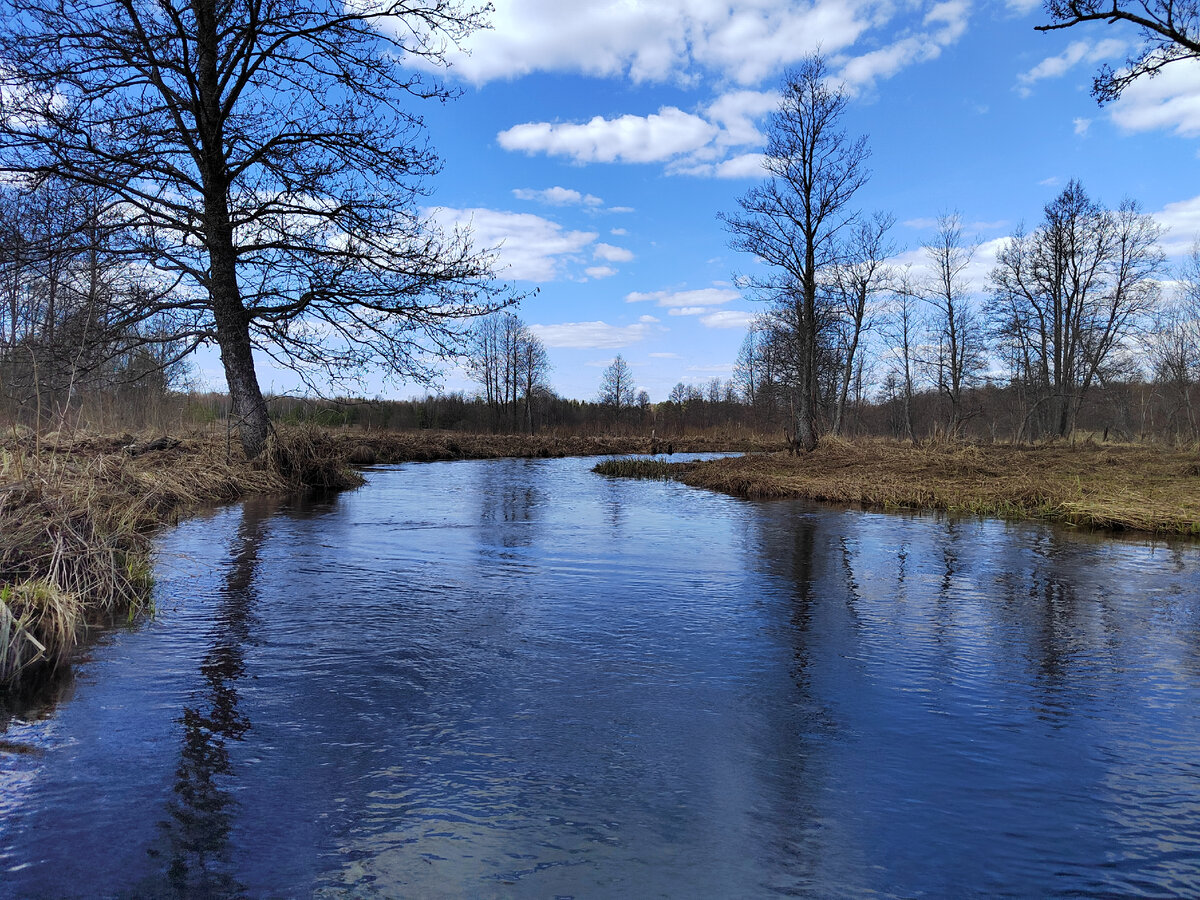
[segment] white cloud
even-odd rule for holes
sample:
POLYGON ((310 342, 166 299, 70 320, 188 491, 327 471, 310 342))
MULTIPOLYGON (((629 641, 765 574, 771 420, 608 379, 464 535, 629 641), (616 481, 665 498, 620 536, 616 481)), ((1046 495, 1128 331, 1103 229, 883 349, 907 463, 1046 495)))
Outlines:
POLYGON ((651 315, 641 315, 638 320, 640 323, 647 324, 655 324, 660 322, 661 320, 651 315))
POLYGON ((556 223, 532 214, 497 211, 483 208, 465 209, 438 208, 425 211, 447 230, 463 226, 470 230, 475 248, 495 250, 497 273, 500 278, 538 282, 552 281, 561 276, 564 262, 574 258, 598 237, 595 232, 567 231, 556 223))
POLYGON ((1179 61, 1166 66, 1153 78, 1142 77, 1133 82, 1109 108, 1110 119, 1125 132, 1139 132, 1153 130, 1169 130, 1180 136, 1193 137, 1200 135, 1200 60, 1190 59, 1179 61))
POLYGON ((740 299, 741 295, 737 290, 723 288, 707 288, 694 290, 682 291, 630 292, 625 299, 629 303, 653 301, 660 307, 682 308, 687 307, 709 307, 722 305, 733 300, 740 299))
POLYGON ((671 352, 659 352, 655 353, 650 353, 648 357, 660 359, 680 359, 681 357, 679 354, 671 352))
POLYGON ((622 206, 615 206, 607 209, 607 212, 618 214, 626 214, 635 212, 634 207, 622 206))
POLYGON ((1089 130, 1092 120, 1087 118, 1079 117, 1073 119, 1074 133, 1078 136, 1086 136, 1089 130))
POLYGON ((712 142, 719 132, 718 127, 693 114, 686 113, 674 107, 663 107, 658 113, 647 116, 625 115, 611 120, 598 116, 585 123, 524 123, 499 133, 498 141, 506 150, 520 150, 528 154, 543 153, 552 156, 566 156, 577 162, 615 162, 640 163, 661 161, 697 150, 712 142))
POLYGON ((626 236, 629 232, 623 228, 614 228, 610 230, 610 234, 614 236, 626 236))
POLYGON ((580 205, 592 207, 603 205, 603 199, 590 194, 584 194, 575 190, 556 186, 543 190, 521 189, 514 189, 512 194, 519 199, 538 202, 556 206, 580 205))
POLYGON ((1163 249, 1169 256, 1181 256, 1190 252, 1196 240, 1200 238, 1200 195, 1190 199, 1167 204, 1153 215, 1156 221, 1169 230, 1163 240, 1163 249))
POLYGON ((748 328, 755 318, 755 314, 750 312, 738 310, 717 310, 703 316, 700 320, 703 325, 709 328, 723 329, 742 328, 748 328))
POLYGON ((634 260, 634 254, 627 249, 604 243, 598 243, 593 251, 594 257, 609 262, 628 262, 634 260))
POLYGON ((937 227, 938 221, 936 218, 922 217, 906 220, 902 224, 904 227, 921 230, 934 228, 937 227))
MULTIPOLYGON (((585 122, 527 122, 498 133, 497 140, 506 150, 566 157, 577 163, 668 163, 668 173, 733 178, 762 176, 762 153, 748 151, 766 142, 758 124, 779 105, 777 92, 740 90, 723 95, 694 114, 669 105, 645 116, 628 114, 613 118, 596 116, 585 122)), ((626 211, 620 207, 609 211, 626 211)))
POLYGON ((1057 186, 1060 182, 1060 178, 1057 176, 1050 176, 1050 177, 1043 179, 1038 182, 1038 186, 1051 187, 1057 186))
POLYGON ((932 6, 924 16, 920 27, 890 44, 855 57, 839 57, 836 61, 840 68, 839 74, 851 92, 872 88, 877 80, 890 77, 912 64, 931 61, 939 57, 944 48, 956 42, 966 31, 970 9, 968 0, 945 0, 932 6))
POLYGON ((693 316, 702 314, 709 310, 707 307, 699 306, 694 306, 690 307, 686 307, 672 308, 667 311, 670 316, 693 316))
POLYGON ((1041 80, 1060 77, 1082 62, 1093 64, 1125 54, 1128 45, 1124 42, 1116 39, 1105 39, 1094 44, 1085 40, 1075 41, 1070 44, 1058 55, 1045 58, 1029 70, 1017 76, 1019 94, 1025 98, 1032 94, 1032 85, 1041 80))
POLYGON ((537 324, 529 326, 531 331, 538 336, 547 347, 586 349, 614 349, 624 347, 642 340, 646 335, 649 324, 642 323, 626 326, 614 326, 601 321, 592 322, 564 323, 553 325, 545 325, 537 324))
POLYGON ((593 266, 585 269, 585 273, 589 278, 600 279, 612 276, 617 274, 618 270, 610 266, 593 266))
POLYGON ((571 72, 594 76, 626 76, 636 82, 692 82, 703 72, 742 84, 756 84, 819 48, 828 54, 848 48, 871 27, 884 25, 906 7, 872 0, 744 0, 734 3, 711 0, 657 0, 653 3, 617 0, 494 0, 489 29, 474 32, 461 49, 450 48, 449 59, 458 75, 477 84, 497 79, 512 79, 534 71, 571 72))

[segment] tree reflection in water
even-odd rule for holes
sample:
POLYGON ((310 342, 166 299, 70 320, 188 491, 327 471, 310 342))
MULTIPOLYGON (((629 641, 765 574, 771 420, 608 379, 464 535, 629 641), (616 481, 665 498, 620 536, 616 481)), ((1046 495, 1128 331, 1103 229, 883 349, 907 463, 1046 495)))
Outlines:
POLYGON ((241 740, 252 725, 240 708, 238 684, 245 672, 245 653, 255 622, 253 611, 257 600, 256 579, 261 549, 269 531, 269 522, 281 504, 277 498, 260 498, 244 503, 218 605, 212 643, 201 664, 202 684, 182 712, 183 739, 172 797, 167 804, 167 818, 159 823, 167 839, 167 879, 172 891, 181 895, 236 895, 244 892, 244 887, 225 871, 227 847, 237 805, 227 780, 234 776, 228 743, 241 740))

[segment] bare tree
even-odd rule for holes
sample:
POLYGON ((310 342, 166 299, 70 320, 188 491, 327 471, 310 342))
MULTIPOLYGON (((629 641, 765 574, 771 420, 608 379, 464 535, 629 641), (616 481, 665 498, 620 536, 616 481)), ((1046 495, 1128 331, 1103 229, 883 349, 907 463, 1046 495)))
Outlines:
POLYGON ((484 398, 492 412, 494 429, 516 431, 519 425, 531 433, 534 429, 533 406, 535 399, 548 389, 549 361, 543 342, 515 315, 506 311, 499 311, 477 320, 471 331, 467 362, 468 371, 483 388, 484 398))
POLYGON ((860 343, 864 335, 873 330, 877 321, 875 304, 879 296, 891 287, 892 273, 886 262, 895 252, 895 247, 887 239, 887 234, 894 222, 894 217, 885 213, 877 213, 869 219, 857 223, 851 232, 841 263, 835 269, 833 283, 839 306, 838 333, 842 363, 842 369, 831 433, 838 436, 842 431, 848 394, 856 372, 861 372, 864 363, 860 351, 860 343))
POLYGON ((919 295, 931 308, 932 354, 926 361, 939 392, 948 402, 947 434, 956 436, 964 419, 963 390, 977 381, 985 366, 986 338, 982 324, 970 301, 971 287, 965 275, 979 246, 967 241, 963 232, 960 216, 956 213, 945 213, 938 216, 936 236, 924 247, 930 271, 919 287, 919 295))
POLYGON ((1153 77, 1166 66, 1176 61, 1200 58, 1200 7, 1195 0, 1046 0, 1045 9, 1053 20, 1050 24, 1037 26, 1037 31, 1059 30, 1090 22, 1125 22, 1136 26, 1141 38, 1136 56, 1130 57, 1123 68, 1116 70, 1107 65, 1103 66, 1094 80, 1093 94, 1101 103, 1116 99, 1132 82, 1141 77, 1153 77))
POLYGON ((813 55, 785 77, 780 106, 767 123, 766 180, 739 199, 740 212, 719 216, 731 235, 730 244, 734 249, 750 253, 766 263, 767 274, 750 276, 749 285, 759 297, 786 306, 796 334, 796 374, 795 442, 810 452, 817 446, 820 336, 831 320, 818 309, 823 282, 840 260, 839 233, 855 220, 849 203, 867 178, 866 161, 869 154, 865 138, 850 139, 840 125, 848 100, 843 89, 831 86, 826 65, 820 56, 813 55))
POLYGON ((450 91, 399 66, 406 57, 441 64, 447 47, 481 25, 483 13, 452 0, 387 0, 369 5, 316 0, 0 0, 0 171, 41 179, 52 177, 94 188, 111 198, 102 217, 121 233, 126 257, 157 270, 171 289, 113 307, 110 317, 132 322, 170 312, 176 338, 218 345, 246 454, 259 454, 271 429, 252 356, 257 349, 311 381, 318 376, 353 379, 372 363, 396 376, 425 382, 433 376, 430 358, 456 349, 460 324, 493 298, 488 259, 475 254, 463 234, 443 234, 417 206, 439 164, 423 139, 422 121, 404 106, 411 99, 446 99, 450 91))
POLYGON ((1124 201, 1116 211, 1107 210, 1089 197, 1080 183, 1073 180, 1044 210, 1043 224, 1029 235, 1019 231, 1000 252, 992 274, 993 314, 1017 370, 1013 376, 1029 384, 1034 403, 1025 418, 1038 417, 1044 431, 1064 437, 1072 432, 1081 403, 1093 385, 1106 377, 1119 349, 1157 299, 1159 274, 1165 259, 1157 243, 1162 229, 1132 201, 1124 201))
POLYGON ((884 330, 885 338, 890 345, 893 362, 889 374, 900 395, 904 433, 909 441, 915 443, 916 439, 913 417, 913 400, 916 382, 916 358, 917 344, 922 327, 917 310, 916 291, 912 288, 911 273, 906 271, 900 275, 897 290, 893 293, 885 321, 884 330))
POLYGON ((620 418, 622 411, 634 405, 636 398, 636 390, 632 369, 619 353, 603 372, 599 397, 599 402, 611 408, 615 420, 620 418))

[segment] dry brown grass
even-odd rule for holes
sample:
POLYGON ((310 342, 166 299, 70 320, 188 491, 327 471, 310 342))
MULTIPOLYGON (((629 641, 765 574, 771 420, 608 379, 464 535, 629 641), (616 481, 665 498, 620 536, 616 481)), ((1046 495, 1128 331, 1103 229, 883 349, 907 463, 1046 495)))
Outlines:
POLYGON ((200 438, 184 440, 175 448, 131 455, 127 450, 131 437, 11 434, 0 443, 0 684, 11 684, 20 676, 61 664, 89 626, 137 614, 149 597, 150 573, 148 534, 189 508, 233 500, 251 493, 276 493, 307 486, 343 487, 357 482, 326 434, 309 430, 295 430, 274 437, 262 461, 249 462, 222 441, 200 438))
POLYGON ((1034 518, 1096 528, 1191 535, 1200 534, 1200 458, 1190 453, 1154 447, 1097 445, 1028 447, 959 445, 914 446, 881 440, 845 441, 826 439, 813 454, 794 456, 778 453, 682 464, 673 468, 675 476, 685 483, 749 498, 797 498, 882 508, 934 509, 1011 518, 1034 518))

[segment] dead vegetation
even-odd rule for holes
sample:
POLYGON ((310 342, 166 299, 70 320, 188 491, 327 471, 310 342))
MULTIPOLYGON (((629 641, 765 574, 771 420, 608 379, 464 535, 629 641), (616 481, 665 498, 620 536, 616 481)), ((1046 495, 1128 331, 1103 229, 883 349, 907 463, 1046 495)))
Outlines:
POLYGON ((230 501, 251 493, 281 492, 306 486, 341 487, 356 483, 357 476, 348 470, 326 435, 298 430, 276 437, 262 460, 248 463, 238 451, 228 455, 224 443, 201 439, 136 442, 128 436, 8 434, 0 445, 0 683, 11 684, 20 676, 59 665, 90 626, 137 615, 150 596, 149 532, 192 507, 230 501))
POLYGON ((887 509, 928 509, 1020 519, 1037 519, 1095 528, 1165 534, 1200 535, 1200 480, 1195 453, 1138 445, 1055 445, 1031 447, 944 444, 917 446, 882 440, 843 441, 826 439, 814 453, 793 456, 777 453, 672 465, 672 475, 684 483, 748 498, 798 498, 887 509))

